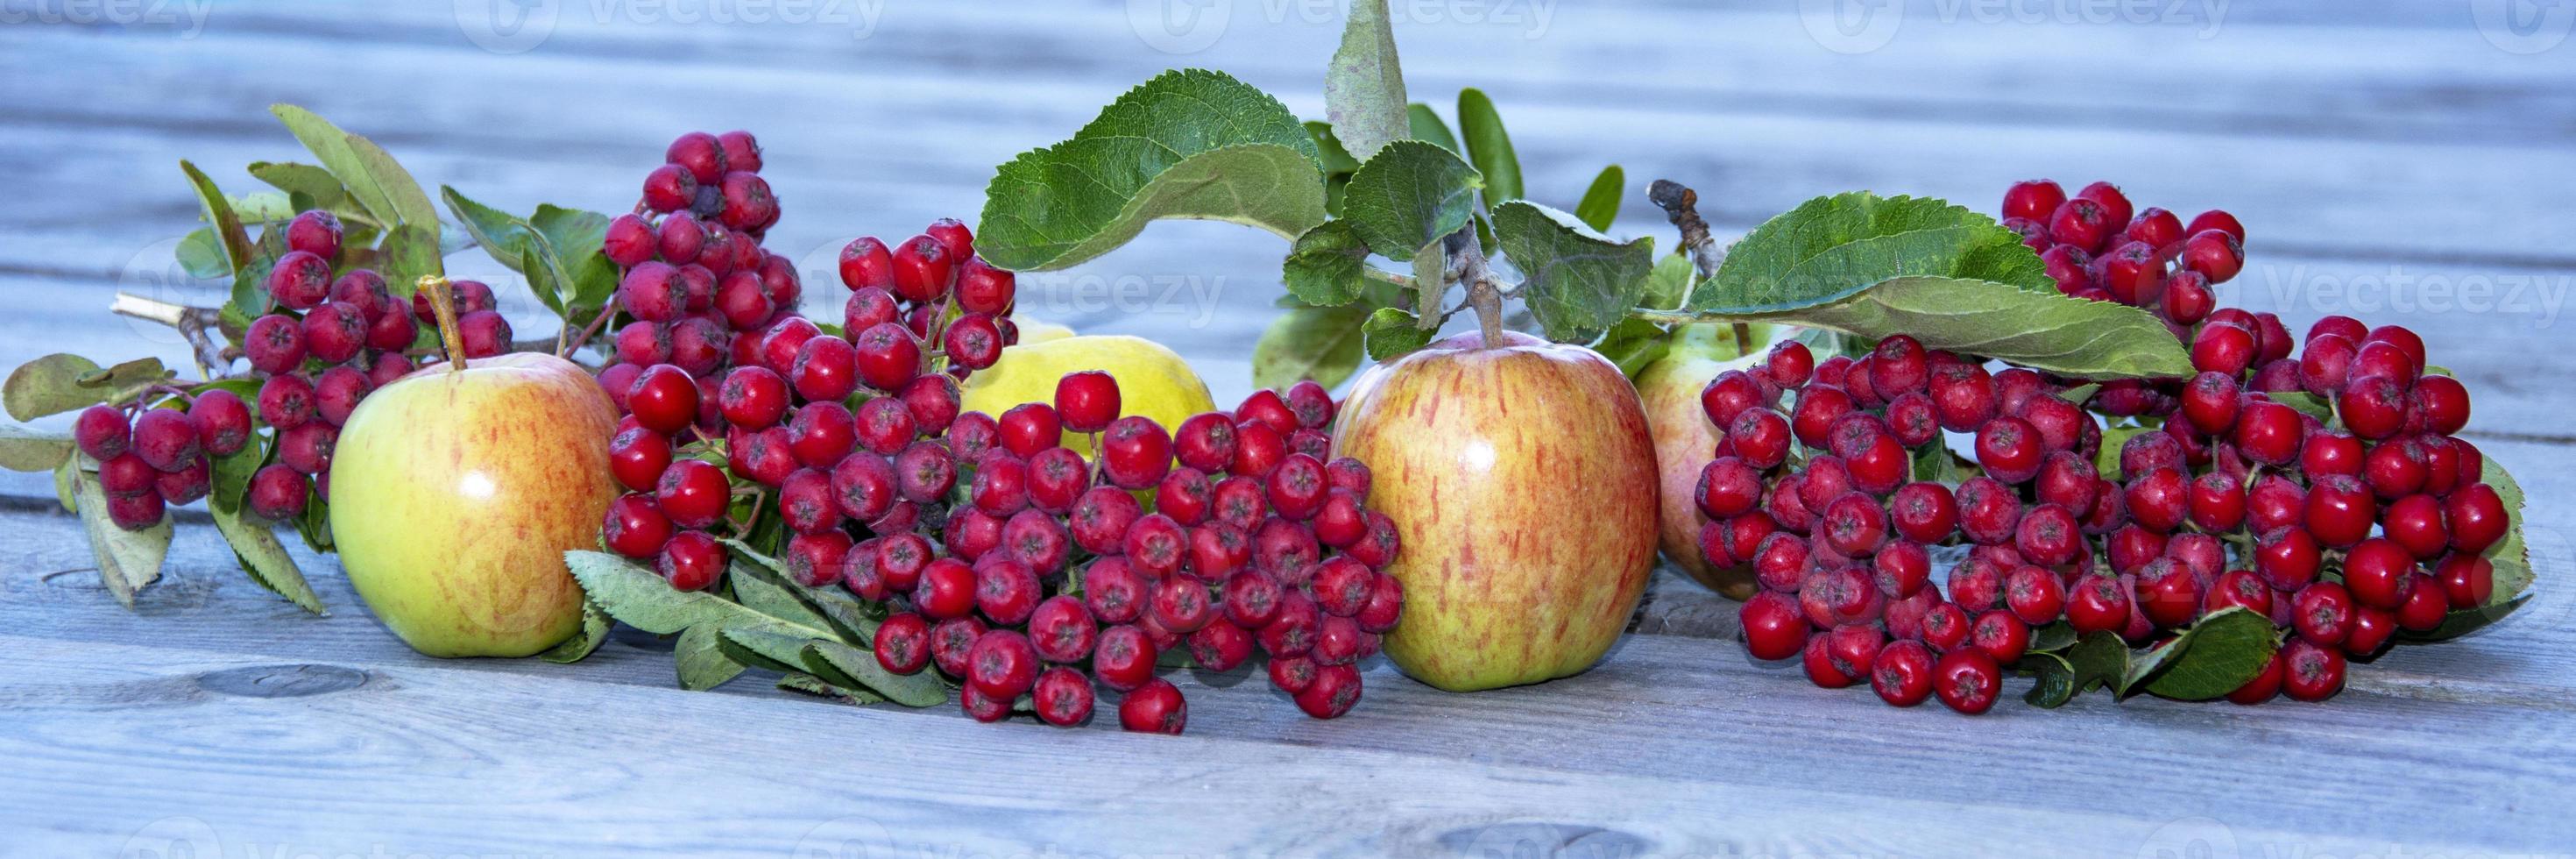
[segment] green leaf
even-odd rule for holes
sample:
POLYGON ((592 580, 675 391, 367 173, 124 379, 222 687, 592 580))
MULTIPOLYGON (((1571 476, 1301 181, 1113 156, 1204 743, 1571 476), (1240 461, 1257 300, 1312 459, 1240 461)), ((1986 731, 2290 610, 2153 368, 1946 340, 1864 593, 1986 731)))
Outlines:
POLYGON ((2303 392, 2287 391, 2265 393, 2265 397, 2323 421, 2329 421, 2334 418, 2333 405, 2322 398, 2303 392))
POLYGON ((2495 565, 2494 592, 2487 603, 2491 606, 2500 605, 2522 595, 2534 578, 2524 534, 2526 497, 2518 483, 2493 456, 2483 458, 2481 480, 2496 491, 2512 525, 2504 538, 2483 554, 2495 565))
POLYGON ((1984 216, 1939 200, 1854 193, 1812 200, 1789 213, 1771 219, 1733 246, 1716 274, 1695 289, 1688 306, 1695 310, 1739 314, 1794 310, 1843 300, 1893 278, 1928 276, 1992 281, 2051 296, 2057 292, 2037 257, 2012 233, 1984 216))
POLYGON ((1678 308, 1683 305, 1696 278, 1696 267, 1686 252, 1676 252, 1659 258, 1650 272, 1639 300, 1643 307, 1658 309, 1678 308))
POLYGON ((1641 319, 1629 318, 1616 324, 1591 348, 1609 359, 1633 380, 1644 369, 1670 352, 1672 347, 1672 338, 1662 326, 1641 319))
MULTIPOLYGON (((211 484, 208 500, 209 509, 230 513, 239 511, 250 481, 264 462, 261 440, 255 436, 244 448, 229 456, 213 458, 211 465, 211 484)), ((255 399, 251 407, 256 410, 255 399)))
POLYGON ((379 268, 387 281, 388 289, 396 299, 408 300, 415 291, 419 277, 444 274, 436 226, 424 227, 414 224, 405 224, 394 229, 385 237, 379 249, 384 256, 379 268))
POLYGON ((1385 0, 1357 0, 1348 4, 1348 17, 1340 42, 1328 65, 1323 92, 1328 120, 1336 135, 1360 161, 1366 161, 1388 143, 1410 136, 1406 91, 1385 0))
POLYGON ((1363 325, 1368 319, 1368 310, 1360 307, 1304 307, 1293 309, 1275 320, 1256 343, 1252 358, 1253 385, 1258 388, 1282 389, 1302 379, 1313 379, 1328 388, 1336 387, 1358 369, 1363 349, 1363 325))
POLYGON ((245 519, 239 510, 211 509, 214 524, 232 549, 244 572, 256 583, 315 615, 327 615, 325 608, 269 524, 245 519))
POLYGON ((1372 251, 1397 261, 1412 261, 1417 251, 1467 226, 1473 206, 1473 193, 1482 183, 1475 169, 1452 153, 1421 141, 1396 141, 1365 163, 1353 176, 1345 197, 1343 218, 1372 251))
POLYGON ((1569 213, 1518 199, 1493 209, 1495 231, 1506 257, 1525 274, 1524 301, 1550 338, 1566 342, 1590 342, 1623 319, 1642 294, 1654 259, 1652 239, 1641 238, 1622 244, 1591 229, 1569 213))
POLYGON ((783 675, 776 685, 778 689, 819 697, 829 698, 856 705, 863 705, 881 702, 884 698, 862 689, 837 686, 820 677, 802 672, 793 672, 783 675))
POLYGON ((794 630, 756 621, 728 623, 722 627, 722 637, 727 653, 738 662, 779 672, 803 670, 802 655, 805 643, 815 640, 794 630))
POLYGON ((1620 165, 1613 164, 1604 168, 1595 178, 1579 202, 1575 210, 1577 217, 1594 230, 1606 232, 1615 220, 1623 197, 1624 172, 1620 165))
POLYGON ((2236 606, 2203 617, 2168 646, 2177 652, 2158 663, 2158 669, 2123 683, 2131 691, 2142 687, 2147 693, 2178 700, 2197 701, 2216 699, 2234 691, 2261 674, 2270 662, 2278 643, 2270 618, 2236 606))
POLYGON ((347 189, 358 205, 388 227, 409 225, 423 227, 434 240, 438 224, 436 208, 411 175, 380 147, 364 137, 346 132, 300 106, 276 103, 270 110, 347 189))
POLYGON ((611 218, 600 213, 541 204, 527 222, 547 240, 553 276, 560 279, 558 312, 568 318, 578 316, 585 319, 605 305, 614 292, 621 273, 617 265, 606 257, 602 247, 611 218))
POLYGON ((680 636, 674 650, 674 660, 680 686, 691 691, 704 691, 718 687, 743 673, 748 668, 724 651, 722 627, 716 624, 705 624, 687 628, 680 636))
POLYGON ((80 409, 133 394, 140 386, 168 378, 169 374, 157 359, 138 359, 104 369, 82 356, 58 352, 38 358, 16 368, 0 386, 0 403, 15 420, 24 421, 80 409))
POLYGON ((1463 155, 1463 149, 1447 125, 1432 107, 1423 103, 1415 102, 1408 105, 1407 114, 1411 138, 1434 144, 1455 154, 1463 155))
POLYGON ((1331 220, 1318 225, 1297 238, 1292 250, 1283 263, 1283 280, 1289 292, 1306 305, 1325 307, 1347 304, 1359 298, 1366 285, 1366 257, 1370 250, 1345 221, 1331 220))
MULTIPOLYGON (((809 625, 828 626, 839 631, 844 638, 853 642, 871 642, 879 625, 882 608, 873 608, 845 590, 835 587, 808 587, 796 582, 776 560, 753 550, 745 541, 721 537, 720 542, 735 550, 738 558, 749 563, 737 563, 732 568, 739 578, 746 575, 760 578, 759 584, 792 594, 808 613, 817 615, 829 624, 818 622, 809 625)), ((739 600, 743 595, 743 588, 737 583, 736 595, 739 600)), ((779 616, 790 617, 791 613, 771 612, 779 616)))
POLYGON ((1362 328, 1367 355, 1373 360, 1384 362, 1427 345, 1436 330, 1421 328, 1417 316, 1400 308, 1382 307, 1370 313, 1362 328))
POLYGON ((180 166, 197 193, 203 217, 220 240, 228 270, 241 264, 251 257, 250 243, 241 220, 214 182, 189 161, 181 160, 180 166))
POLYGON ((2506 601, 2470 609, 2453 610, 2447 613, 2443 622, 2433 629, 2420 632, 2401 629, 2398 634, 2399 641, 2410 643, 2432 643, 2450 640, 2489 626, 2507 617, 2530 601, 2531 595, 2525 594, 2506 601))
POLYGON ((523 274, 528 273, 522 266, 523 253, 532 246, 540 245, 544 240, 535 228, 524 219, 469 199, 450 186, 440 186, 440 196, 459 223, 496 262, 523 274))
POLYGON ((827 626, 826 619, 782 584, 765 579, 748 569, 754 562, 738 559, 732 566, 733 595, 739 604, 754 612, 790 621, 808 627, 819 628, 827 626))
POLYGON ((2138 308, 2024 290, 1998 282, 1940 277, 1900 277, 1831 303, 1786 310, 1721 309, 1716 317, 1752 319, 1830 329, 1872 340, 1903 332, 1915 336, 1927 348, 1983 355, 2044 371, 2085 378, 2177 377, 2193 372, 2187 354, 2160 321, 2138 308))
POLYGON ((212 228, 200 228, 185 235, 174 250, 175 260, 189 277, 204 280, 231 278, 233 270, 222 243, 212 228))
POLYGON ((2055 709, 2070 701, 2075 693, 2072 670, 2065 658, 2057 653, 2032 651, 2027 653, 2017 665, 2025 666, 2021 671, 2037 679, 2034 685, 2023 698, 2029 705, 2046 709, 2055 709))
POLYGON ((606 641, 613 626, 613 620, 593 602, 585 600, 583 606, 582 628, 573 637, 538 655, 543 661, 560 664, 571 664, 585 659, 606 641))
POLYGON ((696 625, 719 625, 741 608, 709 593, 676 590, 660 576, 618 556, 592 551, 569 551, 565 555, 568 568, 590 597, 614 618, 651 634, 670 635, 696 625))
POLYGON ((1330 123, 1318 120, 1308 120, 1302 124, 1318 147, 1321 169, 1329 176, 1344 176, 1356 170, 1361 162, 1352 156, 1333 133, 1330 123))
POLYGON ((2082 636, 2062 654, 2072 673, 2071 680, 2075 694, 2079 694, 2097 686, 2107 687, 2120 682, 2128 670, 2131 653, 2126 643, 2115 633, 2099 630, 2082 636))
POLYGON ((0 468, 24 472, 52 471, 71 459, 75 449, 74 441, 69 435, 42 433, 18 425, 0 425, 0 468))
POLYGON ((348 190, 331 172, 320 167, 300 163, 263 161, 250 164, 247 169, 251 175, 283 191, 309 199, 313 207, 338 212, 351 203, 348 190))
POLYGON ((1161 218, 1216 219, 1257 226, 1291 240, 1325 219, 1320 154, 1299 120, 1273 97, 1218 72, 1175 69, 1127 92, 1067 141, 1022 154, 1000 167, 989 186, 977 238, 978 251, 996 266, 1017 271, 1057 270, 1095 257, 1134 238, 1147 222, 1161 218))
POLYGON ((805 663, 820 672, 827 668, 897 703, 915 707, 935 706, 947 702, 949 693, 932 671, 924 671, 909 675, 898 675, 885 670, 870 652, 829 641, 814 641, 805 647, 805 663))
POLYGON ((2031 639, 2027 649, 2032 652, 2052 652, 2066 649, 2077 642, 2078 637, 2071 624, 2062 620, 2058 620, 2031 630, 2031 639))
POLYGON ((77 479, 84 473, 80 464, 81 457, 72 457, 67 459, 56 467, 53 473, 58 502, 66 513, 77 513, 76 501, 77 479))
POLYGON ((138 592, 158 579, 173 533, 173 528, 167 517, 147 528, 130 532, 114 523, 107 510, 108 499, 95 473, 75 468, 73 477, 75 506, 87 532, 102 583, 130 611, 138 592))
POLYGON ((1461 90, 1458 101, 1458 115, 1461 134, 1469 159, 1485 179, 1485 203, 1489 209, 1503 202, 1522 198, 1524 190, 1519 162, 1504 126, 1490 98, 1472 86, 1461 90))
POLYGON ((293 208, 289 195, 275 192, 260 192, 235 196, 228 195, 230 205, 244 223, 282 223, 290 220, 302 210, 293 208))

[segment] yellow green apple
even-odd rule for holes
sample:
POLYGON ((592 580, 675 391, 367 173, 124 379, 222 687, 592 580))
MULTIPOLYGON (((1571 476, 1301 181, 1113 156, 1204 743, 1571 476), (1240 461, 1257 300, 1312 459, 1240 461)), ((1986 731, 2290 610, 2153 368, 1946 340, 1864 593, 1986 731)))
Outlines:
POLYGON ((1656 558, 1658 488, 1655 452, 1637 392, 1611 361, 1588 349, 1506 332, 1491 346, 1476 332, 1449 338, 1373 368, 1356 383, 1341 412, 1333 449, 1366 462, 1374 474, 1369 506, 1391 518, 1401 539, 1399 553, 1385 570, 1404 585, 1405 618, 1383 641, 1384 652, 1405 674, 1446 691, 1473 691, 1537 682, 1578 673, 1595 664, 1622 633, 1645 588, 1656 558))
POLYGON ((362 600, 395 635, 421 653, 441 657, 534 655, 570 637, 580 627, 583 592, 565 567, 565 551, 594 547, 605 510, 615 494, 606 450, 616 422, 615 408, 600 387, 579 365, 549 355, 517 353, 422 369, 388 384, 362 400, 343 428, 330 469, 330 525, 343 565, 362 600))
POLYGON ((1746 328, 1755 347, 1749 351, 1737 344, 1732 327, 1699 323, 1675 331, 1669 352, 1640 372, 1635 381, 1654 442, 1660 478, 1659 543, 1665 559, 1703 585, 1733 599, 1748 599, 1758 587, 1749 567, 1716 568, 1707 563, 1699 545, 1700 529, 1707 520, 1695 503, 1696 485, 1723 434, 1709 420, 1699 398, 1709 381, 1729 369, 1744 369, 1760 362, 1767 348, 1765 335, 1775 333, 1771 326, 1753 325, 1746 328))

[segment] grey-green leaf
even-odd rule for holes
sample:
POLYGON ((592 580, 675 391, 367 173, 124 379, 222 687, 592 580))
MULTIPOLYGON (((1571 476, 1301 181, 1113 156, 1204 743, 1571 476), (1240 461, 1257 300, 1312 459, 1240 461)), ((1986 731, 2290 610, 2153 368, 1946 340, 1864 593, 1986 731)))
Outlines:
POLYGON ((1366 285, 1365 259, 1370 250, 1345 221, 1333 220, 1320 224, 1298 237, 1290 253, 1283 262, 1283 281, 1289 292, 1304 304, 1321 307, 1347 304, 1359 298, 1366 285))
MULTIPOLYGON (((2143 678, 2143 690, 2156 696, 2189 701, 2211 700, 2228 694, 2258 676, 2270 662, 2278 643, 2269 618, 2238 606, 2202 617, 2175 642, 2180 651, 2162 663, 2157 671, 2143 678)), ((2129 689, 2140 688, 2138 683, 2130 682, 2129 689)))
POLYGON ((1256 343, 1252 357, 1253 385, 1258 388, 1282 389, 1302 379, 1313 379, 1329 388, 1336 387, 1356 370, 1362 356, 1363 327, 1368 315, 1367 309, 1355 306, 1294 308, 1274 321, 1256 343))
POLYGON ((1503 202, 1522 198, 1524 190, 1519 161, 1503 124, 1490 98, 1480 90, 1470 87, 1461 90, 1458 102, 1458 115, 1461 137, 1470 160, 1485 179, 1485 202, 1490 209, 1503 202))
POLYGON ((1506 257, 1525 274, 1524 300, 1550 339, 1568 342, 1589 342, 1616 325, 1639 300, 1654 264, 1653 243, 1648 237, 1622 243, 1596 232, 1569 213, 1517 199, 1493 209, 1495 232, 1506 257))
POLYGON ((218 530, 233 550, 244 572, 256 583, 315 615, 327 614, 322 603, 268 523, 244 519, 243 512, 214 509, 210 511, 218 530))
POLYGON ((1615 220, 1623 198, 1624 171, 1620 165, 1613 164, 1604 168, 1591 183, 1575 209, 1576 216, 1594 230, 1606 232, 1615 220))
POLYGON ((908 675, 898 675, 885 670, 870 652, 829 641, 816 641, 808 644, 805 651, 807 665, 819 668, 827 667, 894 702, 914 707, 936 706, 948 701, 948 691, 930 670, 908 675))
POLYGON ((129 531, 114 523, 107 510, 108 498, 95 473, 76 469, 73 477, 75 504, 89 539, 102 583, 126 609, 132 609, 138 592, 158 579, 174 530, 167 517, 145 529, 129 531))
POLYGON ((2110 302, 2085 301, 2049 292, 2034 292, 1997 282, 1941 277, 1900 277, 1831 303, 1784 310, 1717 308, 1708 317, 1720 319, 1753 319, 1837 330, 1872 340, 1900 333, 1912 334, 1928 348, 1990 356, 2003 361, 2070 376, 2096 379, 2187 376, 2193 372, 2187 354, 2160 321, 2142 310, 2110 302))
POLYGON ((53 470, 70 459, 75 449, 74 440, 66 435, 37 432, 20 425, 0 425, 0 468, 24 472, 44 472, 53 470))
POLYGON ((209 280, 230 278, 233 271, 222 242, 211 227, 194 230, 184 236, 174 250, 174 259, 189 277, 209 280))
POLYGON ((1324 190, 1319 151, 1300 121, 1273 97, 1218 72, 1175 69, 1127 92, 1067 141, 1023 154, 1000 166, 988 189, 977 240, 979 252, 995 265, 1016 271, 1057 270, 1095 257, 1132 239, 1148 222, 1161 218, 1215 219, 1257 226, 1291 240, 1325 219, 1324 190))
POLYGON ((606 640, 613 626, 613 620, 593 602, 585 600, 583 607, 582 627, 573 637, 538 655, 544 661, 560 664, 568 664, 581 661, 597 650, 606 640))
POLYGON ((131 392, 137 386, 166 378, 169 374, 157 359, 138 359, 104 369, 84 357, 65 352, 39 357, 13 370, 4 383, 0 381, 0 404, 15 420, 28 421, 97 404, 131 392))
POLYGON ((743 673, 748 668, 725 651, 721 625, 703 624, 690 627, 681 634, 674 650, 674 661, 679 683, 685 690, 704 691, 718 687, 743 673))
POLYGON ((1417 250, 1465 227, 1474 208, 1473 193, 1482 183, 1475 169, 1452 153, 1428 143, 1407 140, 1392 143, 1353 174, 1343 202, 1343 217, 1373 252, 1401 262, 1413 259, 1417 250))
POLYGON ((1348 4, 1349 14, 1340 44, 1331 59, 1323 86, 1328 121, 1349 152, 1364 163, 1387 143, 1410 136, 1406 91, 1385 0, 1356 0, 1348 4))
POLYGON ((1368 356, 1373 360, 1383 362, 1427 345, 1435 331, 1420 327, 1415 315, 1399 308, 1381 307, 1370 313, 1364 324, 1365 345, 1368 356))
POLYGON ((601 552, 576 550, 565 553, 568 568, 593 602, 617 619, 646 632, 661 635, 675 634, 693 626, 718 625, 735 610, 732 604, 707 593, 676 590, 663 578, 625 559, 601 552))

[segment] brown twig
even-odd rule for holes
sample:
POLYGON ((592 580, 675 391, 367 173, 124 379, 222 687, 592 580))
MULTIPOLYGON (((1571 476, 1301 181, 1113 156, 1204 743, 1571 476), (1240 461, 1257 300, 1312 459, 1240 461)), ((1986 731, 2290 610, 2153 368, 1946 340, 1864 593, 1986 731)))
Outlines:
MULTIPOLYGON (((1697 196, 1693 189, 1667 179, 1657 179, 1649 186, 1649 200, 1665 211, 1670 222, 1680 230, 1681 247, 1689 252, 1698 278, 1703 281, 1714 276, 1724 255, 1711 236, 1707 223, 1696 210, 1697 196)), ((1749 325, 1743 322, 1735 322, 1731 328, 1739 352, 1749 352, 1753 347, 1749 325)))
POLYGON ((112 313, 163 324, 178 330, 191 347, 201 371, 211 374, 229 367, 240 355, 240 351, 220 341, 212 334, 221 324, 220 311, 214 308, 191 307, 120 292, 110 307, 112 313))

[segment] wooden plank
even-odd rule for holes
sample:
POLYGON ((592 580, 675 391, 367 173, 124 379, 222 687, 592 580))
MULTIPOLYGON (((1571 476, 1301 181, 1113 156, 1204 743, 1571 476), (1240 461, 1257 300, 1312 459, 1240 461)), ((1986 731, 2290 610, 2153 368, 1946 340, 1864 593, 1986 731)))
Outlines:
POLYGON ((1702 679, 1677 666, 1636 677, 1636 661, 1668 662, 1710 645, 1636 638, 1605 668, 1576 681, 1462 698, 1372 672, 1373 698, 1344 720, 1316 724, 1265 700, 1263 716, 1236 712, 1247 690, 1195 690, 1192 737, 1170 739, 976 725, 954 718, 485 673, 478 663, 327 661, 290 672, 263 655, 0 637, 32 665, 0 690, 0 746, 22 764, 1 775, 0 819, 37 845, 88 850, 131 833, 162 838, 194 817, 227 843, 315 843, 342 849, 360 834, 419 850, 612 843, 635 850, 763 851, 792 845, 819 827, 879 826, 903 842, 1050 843, 1094 851, 1273 848, 1378 854, 1525 834, 1498 824, 1549 824, 1662 851, 1698 852, 1722 837, 1738 849, 1859 852, 1984 849, 2038 840, 2079 852, 2127 851, 2190 831, 2222 833, 2249 848, 2315 843, 2502 850, 2565 842, 2570 825, 2545 809, 2568 793, 2565 714, 2462 705, 2392 711, 2373 699, 2339 707, 2224 710, 2216 720, 2158 705, 2073 718, 2021 712, 1971 724, 1939 713, 1897 713, 1859 695, 1743 688, 1710 695, 1676 685, 1702 679), (2125 801, 2027 776, 2081 746, 2088 762, 2122 773, 2125 801), (2447 809, 2439 818, 2400 818, 2304 774, 2350 772, 2394 807, 2447 809), (2451 731, 2493 732, 2517 754, 2460 766, 2451 731), (355 687, 303 697, 261 699, 229 694, 283 674, 308 690, 363 676, 355 687), (2423 726, 2362 752, 2350 732, 2377 735, 2392 717, 2423 726), (1958 742, 1961 726, 2015 742, 1958 742), (2102 720, 2134 742, 2099 745, 2102 720), (1651 749, 1619 741, 1628 732, 1656 736, 1651 749))

